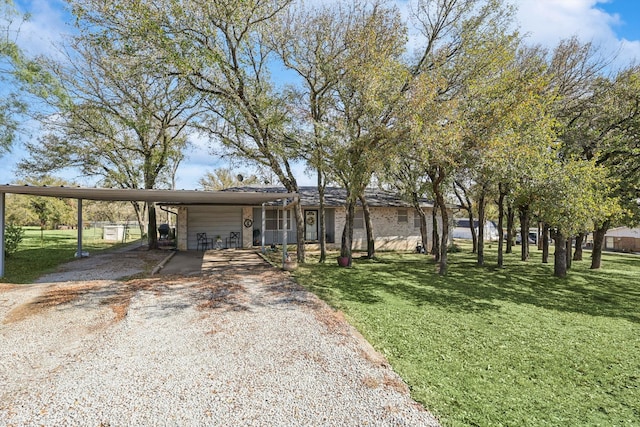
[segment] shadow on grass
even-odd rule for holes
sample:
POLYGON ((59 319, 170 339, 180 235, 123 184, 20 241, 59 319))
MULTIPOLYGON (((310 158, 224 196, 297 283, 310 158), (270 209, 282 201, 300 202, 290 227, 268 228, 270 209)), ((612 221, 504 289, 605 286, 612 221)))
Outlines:
POLYGON ((594 316, 617 317, 640 323, 640 286, 636 284, 640 273, 640 258, 608 256, 602 270, 589 270, 589 261, 575 262, 566 279, 553 278, 553 264, 540 264, 538 258, 523 263, 514 255, 508 257, 504 269, 496 269, 494 257, 488 256, 484 267, 477 266, 474 254, 459 253, 451 256, 448 275, 444 277, 438 275, 435 263, 429 258, 418 255, 403 255, 385 254, 375 260, 358 260, 350 270, 327 265, 308 265, 301 273, 302 283, 307 284, 316 292, 334 304, 341 298, 363 304, 380 304, 389 297, 399 298, 418 306, 439 306, 451 311, 478 311, 499 309, 503 302, 532 305, 548 309, 594 316))

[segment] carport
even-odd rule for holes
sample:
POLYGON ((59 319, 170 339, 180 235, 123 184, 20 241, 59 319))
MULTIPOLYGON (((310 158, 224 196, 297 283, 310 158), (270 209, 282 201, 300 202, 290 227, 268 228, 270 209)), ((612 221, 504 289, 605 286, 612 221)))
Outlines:
MULTIPOLYGON (((78 206, 78 247, 77 254, 82 254, 82 234, 83 230, 82 207, 82 200, 117 201, 131 201, 166 204, 199 204, 223 206, 253 206, 281 200, 285 208, 292 208, 298 201, 298 195, 294 193, 235 192, 215 191, 179 190, 160 190, 69 187, 62 186, 58 187, 19 185, 8 184, 0 186, 0 278, 4 277, 5 259, 4 237, 5 233, 5 197, 6 193, 76 199, 78 206)), ((286 246, 286 233, 285 235, 285 248, 286 246)), ((285 250, 283 255, 287 256, 285 250)))

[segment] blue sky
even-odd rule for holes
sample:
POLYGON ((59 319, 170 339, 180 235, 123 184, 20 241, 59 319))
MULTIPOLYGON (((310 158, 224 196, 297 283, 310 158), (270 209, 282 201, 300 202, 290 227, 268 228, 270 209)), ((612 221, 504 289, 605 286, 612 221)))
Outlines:
MULTIPOLYGON (((518 19, 522 31, 527 34, 530 42, 550 47, 554 46, 559 40, 576 35, 584 41, 592 41, 605 51, 618 53, 618 65, 625 65, 640 57, 640 0, 511 0, 518 8, 518 19)), ((23 25, 19 41, 22 47, 32 54, 50 54, 54 51, 52 45, 61 41, 63 34, 71 32, 70 16, 64 11, 64 2, 59 0, 17 0, 18 5, 25 11, 29 11, 32 15, 31 20, 23 25)), ((206 141, 194 141, 194 147, 178 172, 177 188, 196 189, 198 179, 206 172, 225 165, 210 154, 206 141)), ((13 168, 24 154, 18 143, 10 154, 0 158, 0 183, 12 183, 16 178, 13 168)), ((315 177, 305 175, 302 165, 297 172, 300 185, 315 185, 315 177)), ((402 11, 406 14, 410 0, 395 0, 402 11)), ((91 185, 91 182, 83 182, 82 178, 72 175, 64 177, 76 179, 81 185, 91 185)))
POLYGON ((598 5, 599 8, 610 14, 618 16, 618 21, 613 27, 616 34, 620 37, 629 40, 640 40, 640 2, 636 0, 618 0, 598 5))

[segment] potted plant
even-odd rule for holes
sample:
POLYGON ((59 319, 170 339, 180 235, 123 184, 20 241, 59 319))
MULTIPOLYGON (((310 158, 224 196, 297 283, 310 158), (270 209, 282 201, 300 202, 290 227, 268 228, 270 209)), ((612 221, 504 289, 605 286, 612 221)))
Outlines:
POLYGON ((349 257, 347 256, 342 256, 342 255, 337 257, 337 261, 339 266, 342 267, 348 267, 349 265, 349 257))
POLYGON ((292 271, 296 269, 297 267, 297 262, 291 258, 291 257, 288 253, 284 262, 283 269, 286 271, 292 271))

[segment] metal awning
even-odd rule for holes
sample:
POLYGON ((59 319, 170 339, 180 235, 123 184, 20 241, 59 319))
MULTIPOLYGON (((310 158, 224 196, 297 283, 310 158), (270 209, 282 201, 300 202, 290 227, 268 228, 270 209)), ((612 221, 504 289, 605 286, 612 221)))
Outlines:
POLYGON ((5 184, 0 186, 0 279, 4 276, 5 193, 64 198, 78 199, 78 256, 82 255, 82 200, 119 201, 134 201, 174 205, 206 204, 213 205, 259 206, 264 203, 281 200, 292 199, 289 207, 295 206, 298 198, 296 193, 241 192, 182 190, 157 190, 98 188, 58 186, 38 186, 5 184))
POLYGON ((160 190, 97 188, 60 186, 60 187, 48 186, 8 185, 0 185, 0 193, 8 193, 43 196, 69 198, 90 200, 155 202, 165 204, 203 204, 226 205, 251 205, 258 206, 262 203, 285 199, 293 199, 298 195, 294 193, 241 192, 209 191, 187 190, 160 190))

